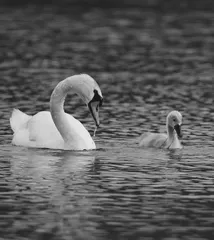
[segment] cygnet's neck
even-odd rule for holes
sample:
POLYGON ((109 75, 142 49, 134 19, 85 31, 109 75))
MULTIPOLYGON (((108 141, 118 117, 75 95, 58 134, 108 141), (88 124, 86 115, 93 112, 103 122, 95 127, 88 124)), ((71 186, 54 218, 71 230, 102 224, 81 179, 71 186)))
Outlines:
POLYGON ((180 142, 178 138, 177 134, 174 130, 174 128, 167 124, 167 148, 171 148, 180 147, 180 142))

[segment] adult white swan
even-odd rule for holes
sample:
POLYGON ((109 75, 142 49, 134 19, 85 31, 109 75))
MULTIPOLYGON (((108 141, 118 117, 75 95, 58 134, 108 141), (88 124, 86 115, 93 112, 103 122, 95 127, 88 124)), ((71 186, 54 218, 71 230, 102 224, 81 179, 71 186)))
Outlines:
POLYGON ((14 134, 12 144, 22 146, 40 148, 62 149, 71 150, 88 150, 97 148, 89 133, 81 123, 71 115, 64 112, 64 104, 65 98, 68 93, 76 93, 87 105, 91 113, 97 127, 99 126, 99 108, 102 104, 103 97, 99 86, 93 78, 86 74, 82 74, 69 77, 58 83, 51 96, 50 103, 50 111, 42 111, 33 116, 30 116, 15 108, 10 119, 10 124, 14 134))
POLYGON ((145 133, 141 135, 139 145, 142 146, 147 147, 166 148, 171 148, 169 149, 178 148, 182 148, 182 146, 178 138, 178 137, 181 138, 182 137, 181 128, 182 120, 182 116, 180 112, 176 111, 171 111, 168 115, 166 119, 166 124, 167 134, 155 133, 145 133))

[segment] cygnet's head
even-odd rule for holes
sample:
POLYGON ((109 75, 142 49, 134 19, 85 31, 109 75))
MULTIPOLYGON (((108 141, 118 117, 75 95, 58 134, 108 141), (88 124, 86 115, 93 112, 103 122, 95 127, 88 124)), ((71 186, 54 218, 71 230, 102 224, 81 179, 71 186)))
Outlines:
POLYGON ((86 74, 82 74, 78 75, 75 75, 71 77, 76 80, 73 81, 72 87, 75 88, 76 92, 86 104, 88 107, 94 120, 97 127, 98 127, 100 123, 99 118, 99 108, 102 104, 103 100, 103 97, 100 89, 97 83, 93 78, 86 74))
POLYGON ((178 136, 178 137, 182 137, 181 127, 182 123, 182 116, 180 112, 173 110, 175 111, 172 111, 168 114, 167 119, 167 126, 169 126, 175 130, 178 136))

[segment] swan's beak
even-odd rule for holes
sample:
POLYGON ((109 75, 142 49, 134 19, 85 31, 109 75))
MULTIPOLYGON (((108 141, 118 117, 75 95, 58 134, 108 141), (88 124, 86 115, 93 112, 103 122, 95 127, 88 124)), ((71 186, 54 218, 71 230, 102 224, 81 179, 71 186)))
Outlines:
POLYGON ((88 105, 89 109, 94 120, 97 127, 99 127, 100 123, 99 118, 99 106, 101 106, 101 105, 100 101, 92 101, 94 102, 90 102, 88 105))
POLYGON ((183 138, 182 137, 181 125, 177 124, 174 126, 174 128, 179 138, 183 138))

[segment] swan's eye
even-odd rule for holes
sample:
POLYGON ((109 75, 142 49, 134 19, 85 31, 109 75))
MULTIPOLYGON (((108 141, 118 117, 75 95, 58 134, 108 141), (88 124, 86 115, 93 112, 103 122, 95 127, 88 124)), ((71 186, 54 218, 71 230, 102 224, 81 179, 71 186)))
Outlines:
POLYGON ((103 97, 101 97, 96 89, 94 89, 94 96, 92 100, 89 102, 94 102, 98 101, 99 102, 99 106, 97 106, 97 112, 100 106, 101 108, 103 101, 103 97))
POLYGON ((174 117, 173 119, 174 123, 176 120, 174 117))
POLYGON ((97 113, 99 109, 99 103, 96 108, 97 113))

